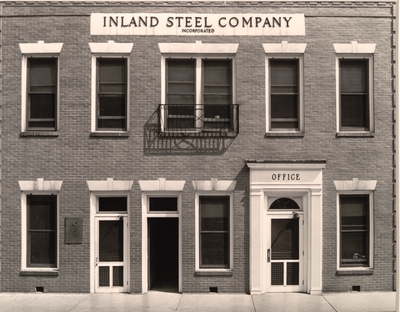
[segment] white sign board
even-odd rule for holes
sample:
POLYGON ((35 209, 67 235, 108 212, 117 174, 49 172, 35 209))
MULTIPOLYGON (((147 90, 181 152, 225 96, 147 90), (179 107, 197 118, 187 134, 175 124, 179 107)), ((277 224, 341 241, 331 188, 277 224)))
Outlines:
POLYGON ((166 35, 177 36, 194 35, 239 36, 305 36, 305 14, 193 14, 163 13, 164 14, 141 13, 128 14, 124 13, 92 13, 90 18, 91 28, 91 35, 166 35))

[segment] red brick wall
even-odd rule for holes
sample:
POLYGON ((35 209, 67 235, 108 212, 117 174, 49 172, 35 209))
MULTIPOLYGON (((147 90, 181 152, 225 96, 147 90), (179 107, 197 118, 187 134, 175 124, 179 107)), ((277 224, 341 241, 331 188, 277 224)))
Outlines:
POLYGON ((362 290, 390 291, 393 287, 393 136, 392 25, 393 4, 324 2, 262 3, 248 2, 232 3, 128 3, 112 4, 67 2, 15 3, 3 3, 3 53, 2 140, 1 291, 33 291, 37 285, 49 292, 88 292, 90 288, 89 274, 90 222, 89 195, 85 180, 103 180, 109 177, 119 180, 134 180, 130 205, 130 249, 131 292, 141 292, 141 192, 137 181, 162 178, 187 181, 183 192, 182 227, 183 254, 182 259, 182 292, 208 292, 209 287, 218 286, 220 292, 249 292, 249 172, 245 165, 244 159, 287 160, 327 160, 323 188, 323 291, 348 291, 352 285, 360 285, 362 290), (148 140, 151 133, 145 128, 161 99, 161 58, 157 43, 163 42, 192 42, 196 40, 211 43, 239 43, 236 61, 237 102, 240 106, 240 133, 235 139, 196 139, 188 143, 167 139, 148 140), (270 37, 248 37, 186 36, 182 37, 134 36, 91 36, 89 25, 91 12, 215 13, 304 13, 306 17, 306 36, 270 37), (232 277, 194 277, 195 266, 194 193, 191 180, 237 180, 234 196, 234 272, 232 277), (60 195, 60 272, 58 277, 21 277, 21 207, 18 180, 34 180, 38 178, 64 181, 60 195), (130 134, 128 138, 90 137, 91 102, 90 92, 91 56, 88 42, 104 42, 108 40, 134 43, 130 59, 130 134), (301 138, 265 138, 265 59, 262 43, 279 43, 283 40, 295 43, 307 43, 304 61, 305 136, 301 138), (355 40, 361 43, 377 43, 374 59, 375 124, 376 132, 374 138, 336 138, 336 110, 335 53, 332 43, 349 43, 355 40), (39 42, 64 42, 60 58, 60 128, 58 138, 21 137, 21 55, 18 44, 39 42), (374 198, 374 274, 370 276, 336 276, 336 193, 333 180, 378 180, 374 198), (64 217, 82 217, 84 222, 83 245, 64 244, 64 217))

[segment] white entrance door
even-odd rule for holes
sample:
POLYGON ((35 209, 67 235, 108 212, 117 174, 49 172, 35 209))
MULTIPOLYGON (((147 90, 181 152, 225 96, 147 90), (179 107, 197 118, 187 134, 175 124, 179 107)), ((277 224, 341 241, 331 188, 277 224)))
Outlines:
POLYGON ((128 265, 127 241, 128 218, 124 216, 104 216, 100 217, 95 217, 95 292, 128 292, 127 263, 128 265))
POLYGON ((303 215, 290 213, 279 215, 269 215, 267 218, 267 255, 266 259, 267 275, 267 292, 300 292, 304 291, 304 269, 303 222, 303 215))

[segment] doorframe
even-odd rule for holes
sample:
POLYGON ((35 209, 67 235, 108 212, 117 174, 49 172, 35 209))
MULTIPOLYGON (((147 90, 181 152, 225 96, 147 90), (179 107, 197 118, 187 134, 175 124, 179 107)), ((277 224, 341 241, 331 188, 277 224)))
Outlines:
POLYGON ((307 221, 308 213, 309 192, 307 191, 300 192, 297 190, 294 192, 287 191, 278 193, 274 192, 265 194, 265 225, 263 228, 263 233, 264 243, 262 247, 263 249, 263 254, 267 255, 267 251, 270 244, 271 229, 270 224, 271 219, 276 218, 289 219, 293 217, 294 212, 299 214, 301 223, 299 225, 299 247, 302 248, 299 252, 299 275, 299 290, 290 291, 288 286, 287 291, 283 288, 277 289, 273 289, 270 283, 270 266, 266 260, 263 264, 264 279, 263 283, 266 292, 305 292, 309 281, 308 254, 308 223, 307 221), (283 197, 294 199, 299 199, 295 201, 300 201, 300 205, 301 210, 297 211, 293 210, 288 210, 280 211, 278 210, 272 211, 268 209, 272 201, 283 197))
POLYGON ((246 163, 250 170, 250 257, 249 288, 251 294, 260 294, 265 293, 267 289, 264 276, 266 268, 264 264, 266 256, 265 220, 267 215, 265 210, 267 197, 276 194, 286 194, 285 197, 291 197, 291 194, 308 194, 308 201, 306 209, 305 223, 307 238, 305 242, 307 246, 307 272, 304 292, 318 295, 322 294, 322 228, 323 222, 322 218, 323 210, 322 198, 323 192, 323 170, 326 166, 326 160, 304 161, 284 161, 278 162, 254 160, 247 160, 246 163))
POLYGON ((127 218, 126 239, 124 243, 125 255, 126 269, 124 275, 128 284, 124 292, 129 293, 130 291, 130 247, 130 195, 126 192, 122 192, 114 191, 112 192, 91 192, 90 195, 90 293, 96 293, 96 280, 95 276, 96 248, 96 224, 97 218, 104 217, 116 217, 120 214, 97 213, 98 201, 98 197, 116 197, 120 196, 127 197, 127 213, 122 216, 127 218))
POLYGON ((181 215, 182 211, 182 197, 181 193, 173 192, 162 191, 160 192, 143 192, 142 195, 142 293, 147 293, 148 291, 149 279, 149 267, 148 263, 149 259, 148 228, 148 218, 178 218, 178 292, 181 293, 182 291, 182 219, 181 215), (177 212, 150 212, 148 208, 149 208, 149 199, 152 197, 173 197, 177 198, 177 212))

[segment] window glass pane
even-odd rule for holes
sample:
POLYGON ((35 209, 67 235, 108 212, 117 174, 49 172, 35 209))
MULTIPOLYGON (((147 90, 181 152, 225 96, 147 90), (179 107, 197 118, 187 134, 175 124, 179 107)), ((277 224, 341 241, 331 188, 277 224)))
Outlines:
POLYGON ((229 197, 200 197, 200 204, 201 226, 201 231, 229 231, 229 197))
POLYGON ((149 201, 150 203, 150 211, 175 211, 179 210, 177 205, 178 199, 175 197, 151 197, 149 201))
POLYGON ((127 211, 127 197, 99 197, 99 208, 98 208, 100 212, 104 212, 111 211, 109 212, 118 211, 127 211))
POLYGON ((123 219, 112 221, 99 221, 99 261, 105 262, 114 261, 123 261, 123 219))
POLYGON ((231 60, 203 60, 204 72, 204 85, 225 85, 230 86, 232 78, 231 69, 231 60))
POLYGON ((201 265, 206 267, 208 266, 229 267, 229 233, 219 233, 215 234, 207 233, 202 233, 201 236, 201 265))
POLYGON ((346 266, 358 265, 362 264, 368 265, 368 232, 341 232, 341 241, 342 245, 341 252, 341 263, 346 266))
POLYGON ((99 82, 102 83, 106 82, 117 83, 123 82, 126 83, 127 79, 126 63, 126 59, 123 58, 117 59, 98 58, 99 71, 98 76, 99 74, 99 82))
POLYGON ((271 87, 277 87, 288 86, 292 87, 298 85, 298 60, 270 60, 271 72, 271 87))
POLYGON ((368 95, 351 95, 345 94, 347 95, 341 94, 341 127, 350 127, 369 128, 369 116, 368 99, 368 95))
POLYGON ((169 83, 174 82, 183 82, 190 83, 188 82, 194 83, 195 79, 195 60, 187 59, 168 59, 167 62, 168 70, 168 74, 167 78, 169 83))
POLYGON ((100 103, 99 112, 99 116, 125 116, 126 113, 125 96, 121 96, 115 95, 113 96, 100 96, 99 99, 99 105, 100 103))
POLYGON ((53 195, 28 195, 27 198, 29 224, 28 225, 28 230, 55 230, 57 223, 57 196, 53 195))
POLYGON ((342 225, 361 225, 366 226, 368 223, 368 216, 369 196, 340 196, 340 210, 342 222, 342 225))
POLYGON ((174 104, 187 105, 194 106, 195 102, 195 60, 187 59, 167 59, 167 104, 174 104))
POLYGON ((168 85, 168 93, 169 95, 178 94, 192 94, 192 96, 195 92, 195 87, 193 83, 180 83, 170 82, 168 85))
POLYGON ((293 128, 297 129, 298 127, 298 121, 276 121, 272 120, 271 123, 271 128, 282 129, 293 129, 293 128))
POLYGON ((56 102, 55 94, 31 94, 30 97, 30 108, 29 112, 30 114, 30 118, 55 118, 55 114, 56 102))
POLYGON ((55 128, 55 121, 29 121, 28 124, 28 128, 55 128))
POLYGON ((119 119, 109 119, 99 120, 98 123, 98 128, 101 129, 105 130, 106 129, 125 130, 126 128, 126 120, 123 118, 119 119))
POLYGON ((271 118, 297 118, 298 114, 298 106, 297 104, 298 100, 298 96, 296 95, 271 95, 271 118))
POLYGON ((229 95, 205 95, 203 96, 205 105, 223 105, 227 106, 227 105, 231 104, 231 95, 227 94, 229 95))
POLYGON ((204 117, 207 118, 225 118, 230 119, 231 117, 232 111, 230 106, 224 105, 205 105, 204 108, 204 117))
POLYGON ((299 219, 271 219, 271 259, 274 260, 294 260, 299 259, 299 219))
POLYGON ((341 93, 368 93, 368 60, 343 59, 340 59, 340 67, 341 73, 340 77, 341 81, 341 93))
POLYGON ((30 253, 29 264, 34 265, 47 265, 47 266, 56 264, 56 234, 53 230, 53 232, 29 232, 30 253))
POLYGON ((100 84, 99 85, 99 92, 102 93, 112 93, 125 94, 126 92, 126 84, 112 83, 102 83, 100 84))
POLYGON ((57 58, 28 58, 29 76, 29 84, 31 87, 36 86, 49 86, 56 85, 57 79, 57 58))
POLYGON ((231 60, 203 60, 203 68, 204 72, 203 85, 203 98, 204 104, 232 104, 232 98, 231 94, 232 86, 232 81, 231 60))

